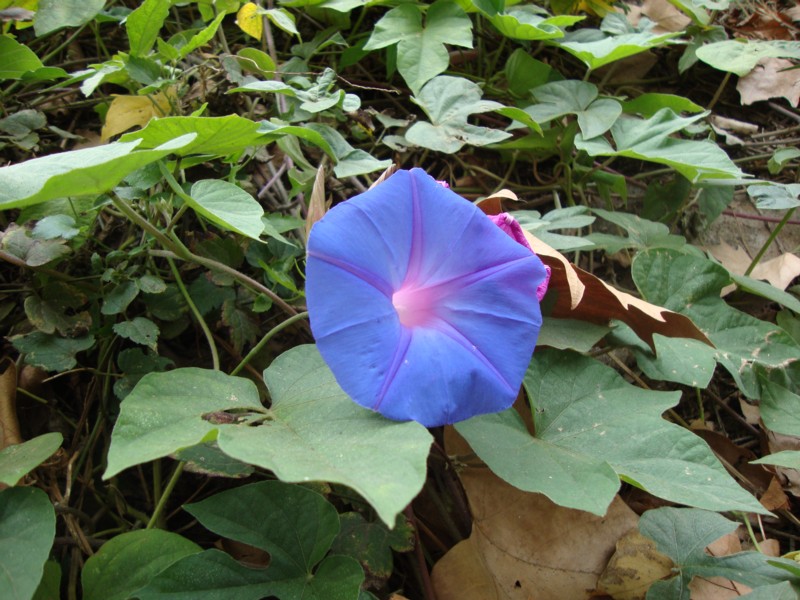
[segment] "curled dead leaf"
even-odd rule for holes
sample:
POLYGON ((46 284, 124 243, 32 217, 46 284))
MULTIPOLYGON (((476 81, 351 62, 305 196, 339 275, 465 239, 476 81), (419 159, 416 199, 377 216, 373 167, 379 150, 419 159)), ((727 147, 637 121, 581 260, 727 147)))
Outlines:
POLYGON ((668 557, 658 552, 654 541, 642 535, 637 529, 633 529, 617 541, 615 552, 598 581, 597 591, 609 595, 615 600, 644 600, 650 587, 654 582, 672 575, 673 561, 668 557))
POLYGON ((23 440, 20 431, 20 427, 16 410, 17 369, 13 361, 5 359, 6 366, 5 370, 0 376, 0 450, 12 445, 22 443, 23 440))
POLYGON ((324 160, 318 168, 310 196, 305 225, 306 238, 308 240, 312 226, 325 215, 327 209, 325 199, 325 165, 324 160))

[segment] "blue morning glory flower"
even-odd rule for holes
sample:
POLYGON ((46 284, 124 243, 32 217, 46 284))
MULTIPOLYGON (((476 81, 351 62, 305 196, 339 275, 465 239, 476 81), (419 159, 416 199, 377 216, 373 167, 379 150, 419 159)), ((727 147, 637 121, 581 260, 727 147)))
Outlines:
POLYGON ((506 409, 514 402, 534 348, 542 320, 536 291, 546 280, 546 269, 536 254, 507 235, 474 205, 443 186, 420 169, 396 172, 387 181, 331 209, 312 229, 308 244, 306 296, 312 329, 320 352, 344 391, 357 403, 395 420, 415 420, 428 427, 452 423, 477 415, 506 409))

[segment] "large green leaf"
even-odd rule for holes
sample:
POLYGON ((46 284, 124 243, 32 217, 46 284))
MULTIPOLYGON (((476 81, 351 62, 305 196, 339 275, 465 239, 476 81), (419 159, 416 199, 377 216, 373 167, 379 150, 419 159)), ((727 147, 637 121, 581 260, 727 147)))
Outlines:
POLYGON ((157 575, 171 565, 184 557, 201 552, 201 548, 193 542, 175 533, 156 529, 147 529, 124 533, 114 537, 104 544, 99 551, 88 559, 81 573, 84 600, 126 600, 147 584, 157 575))
POLYGON ((716 366, 715 349, 700 341, 691 339, 667 337, 656 333, 653 337, 656 355, 638 348, 634 348, 633 352, 639 366, 648 377, 659 380, 674 382, 698 388, 705 388, 711 380, 716 366))
POLYGON ((357 406, 342 391, 314 346, 300 346, 281 355, 263 374, 273 402, 269 411, 261 406, 255 386, 248 380, 202 369, 188 368, 145 376, 121 404, 120 415, 114 429, 105 477, 109 477, 128 467, 168 455, 177 450, 216 437, 221 450, 235 459, 271 470, 283 481, 321 480, 345 484, 353 488, 372 504, 382 519, 389 524, 420 490, 425 479, 426 461, 431 438, 426 429, 416 423, 396 423, 357 406))
POLYGON ((187 557, 168 568, 149 585, 138 593, 139 600, 260 600, 266 597, 276 597, 283 600, 356 600, 364 577, 362 569, 355 559, 342 556, 331 556, 322 561, 311 578, 306 577, 274 580, 270 578, 270 570, 247 568, 223 552, 216 550, 207 551, 187 557))
POLYGON ((448 0, 438 0, 427 9, 425 28, 422 24, 422 6, 410 3, 402 4, 386 13, 375 25, 373 32, 363 49, 373 50, 397 44, 397 68, 414 94, 418 93, 426 82, 443 72, 449 64, 449 55, 444 43, 468 48, 472 48, 472 22, 463 10, 455 3, 448 0))
POLYGON ((13 38, 7 35, 0 35, 0 80, 9 79, 40 80, 46 80, 68 76, 62 68, 45 67, 36 54, 26 46, 18 42, 13 38))
POLYGON ((800 346, 780 327, 737 310, 725 303, 720 296, 721 289, 731 283, 731 277, 723 267, 705 258, 666 249, 641 251, 632 262, 632 275, 638 289, 647 301, 687 316, 707 335, 717 349, 715 357, 718 363, 724 366, 734 378, 741 389, 749 398, 760 398, 760 388, 753 366, 772 369, 785 367, 800 360, 800 346))
POLYGON ((703 440, 689 431, 663 419, 661 414, 679 401, 680 392, 658 392, 641 389, 628 383, 614 370, 590 358, 573 353, 546 349, 536 353, 523 383, 532 399, 536 436, 542 440, 594 459, 607 461, 623 479, 656 495, 671 501, 712 510, 743 510, 766 513, 762 506, 731 479, 703 440))
POLYGON ((173 152, 179 151, 191 143, 197 134, 187 133, 148 150, 136 150, 139 142, 120 142, 45 156, 9 166, 0 168, 0 209, 20 208, 53 199, 68 196, 98 195, 111 189, 130 173, 173 152))
POLYGON ((509 133, 468 123, 468 117, 472 114, 498 110, 503 106, 493 101, 481 100, 481 88, 476 84, 463 78, 447 76, 438 76, 428 82, 413 100, 417 104, 423 109, 431 121, 418 121, 410 127, 405 136, 408 141, 419 146, 446 153, 455 153, 466 144, 481 146, 502 141, 510 137, 509 133))
POLYGON ((725 179, 742 177, 744 173, 737 167, 720 147, 709 140, 689 140, 672 137, 674 133, 687 127, 696 121, 706 116, 706 113, 683 118, 677 115, 670 108, 663 108, 648 119, 643 119, 621 116, 610 129, 616 149, 602 136, 590 139, 576 136, 575 145, 592 156, 620 156, 663 164, 671 167, 693 182, 705 179, 720 178, 725 179))
POLYGON ((726 40, 700 46, 696 51, 697 58, 717 69, 735 74, 741 77, 746 75, 753 70, 761 59, 770 57, 800 59, 800 43, 791 41, 777 40, 726 40))
POLYGON ((277 569, 285 578, 310 575, 314 566, 324 558, 339 530, 339 518, 336 509, 318 493, 304 487, 275 481, 267 481, 243 486, 217 494, 203 501, 185 506, 186 510, 204 526, 220 536, 238 541, 267 551, 270 556, 270 569, 277 569))
POLYGON ((0 587, 4 600, 30 600, 34 593, 43 574, 43 569, 53 543, 55 532, 55 512, 47 495, 38 488, 18 488, 14 487, 0 491, 0 587))
POLYGON ((143 129, 126 134, 120 138, 124 143, 141 139, 141 148, 153 148, 189 133, 195 134, 192 141, 175 150, 178 155, 201 154, 226 155, 240 152, 249 146, 265 143, 270 140, 259 130, 261 124, 237 115, 229 115, 224 117, 205 117, 195 116, 155 118, 150 120, 143 129))
POLYGON ((0 451, 0 482, 9 486, 14 486, 25 475, 50 457, 60 446, 64 437, 58 432, 50 432, 36 437, 20 444, 10 445, 0 451))
POLYGON ((356 600, 364 575, 357 560, 342 556, 325 557, 339 530, 339 519, 336 509, 319 494, 306 488, 274 481, 266 481, 229 490, 185 508, 203 525, 218 535, 257 547, 270 553, 270 563, 267 569, 248 569, 232 560, 229 556, 214 550, 187 557, 155 579, 139 596, 144 600, 160 598, 225 599, 259 599, 266 596, 275 596, 284 600, 299 598, 314 600, 356 600))
POLYGON ((238 186, 223 180, 210 179, 198 181, 192 185, 190 194, 191 202, 185 197, 185 201, 197 212, 224 229, 233 231, 249 237, 258 240, 264 229, 262 218, 264 211, 260 204, 247 192, 238 186))
POLYGON ((39 0, 34 25, 34 29, 37 36, 41 36, 64 27, 76 27, 88 22, 103 9, 106 0, 39 0))
POLYGON ((791 579, 790 573, 769 563, 773 561, 791 566, 793 561, 772 558, 760 552, 753 551, 743 552, 717 557, 705 552, 705 547, 725 535, 734 531, 739 524, 715 513, 697 509, 662 508, 645 511, 639 522, 639 532, 655 541, 657 550, 673 561, 677 575, 670 579, 654 582, 647 594, 647 600, 690 600, 689 584, 694 577, 720 577, 733 580, 755 588, 791 579))
POLYGON ((542 493, 559 505, 604 515, 619 488, 619 480, 613 468, 601 458, 579 452, 574 452, 530 435, 516 411, 510 409, 500 413, 479 416, 457 424, 456 429, 468 442, 477 455, 500 477, 522 490, 542 493))

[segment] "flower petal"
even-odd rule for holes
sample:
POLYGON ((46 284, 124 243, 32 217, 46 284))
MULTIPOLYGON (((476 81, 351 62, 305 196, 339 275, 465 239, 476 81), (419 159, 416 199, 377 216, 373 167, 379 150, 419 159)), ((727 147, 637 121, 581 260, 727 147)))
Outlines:
POLYGON ((430 427, 508 408, 515 400, 542 322, 535 291, 545 278, 544 265, 530 250, 516 243, 473 205, 442 186, 419 169, 398 172, 375 188, 335 207, 313 227, 309 241, 306 292, 312 328, 320 350, 340 385, 358 403, 399 421, 412 419, 430 427))

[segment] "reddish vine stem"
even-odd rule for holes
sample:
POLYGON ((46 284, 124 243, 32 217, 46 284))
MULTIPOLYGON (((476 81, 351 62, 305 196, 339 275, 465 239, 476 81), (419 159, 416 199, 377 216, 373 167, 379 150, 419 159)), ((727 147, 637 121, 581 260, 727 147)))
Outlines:
MULTIPOLYGON (((721 214, 738 218, 773 223, 779 223, 783 220, 782 218, 751 214, 725 210, 721 214)), ((793 225, 800 225, 800 220, 789 220, 784 224, 793 225)))
POLYGON ((427 566, 422 546, 421 538, 419 532, 419 528, 411 503, 404 510, 404 514, 413 527, 415 534, 415 553, 424 589, 425 600, 436 600, 436 596, 427 566))

